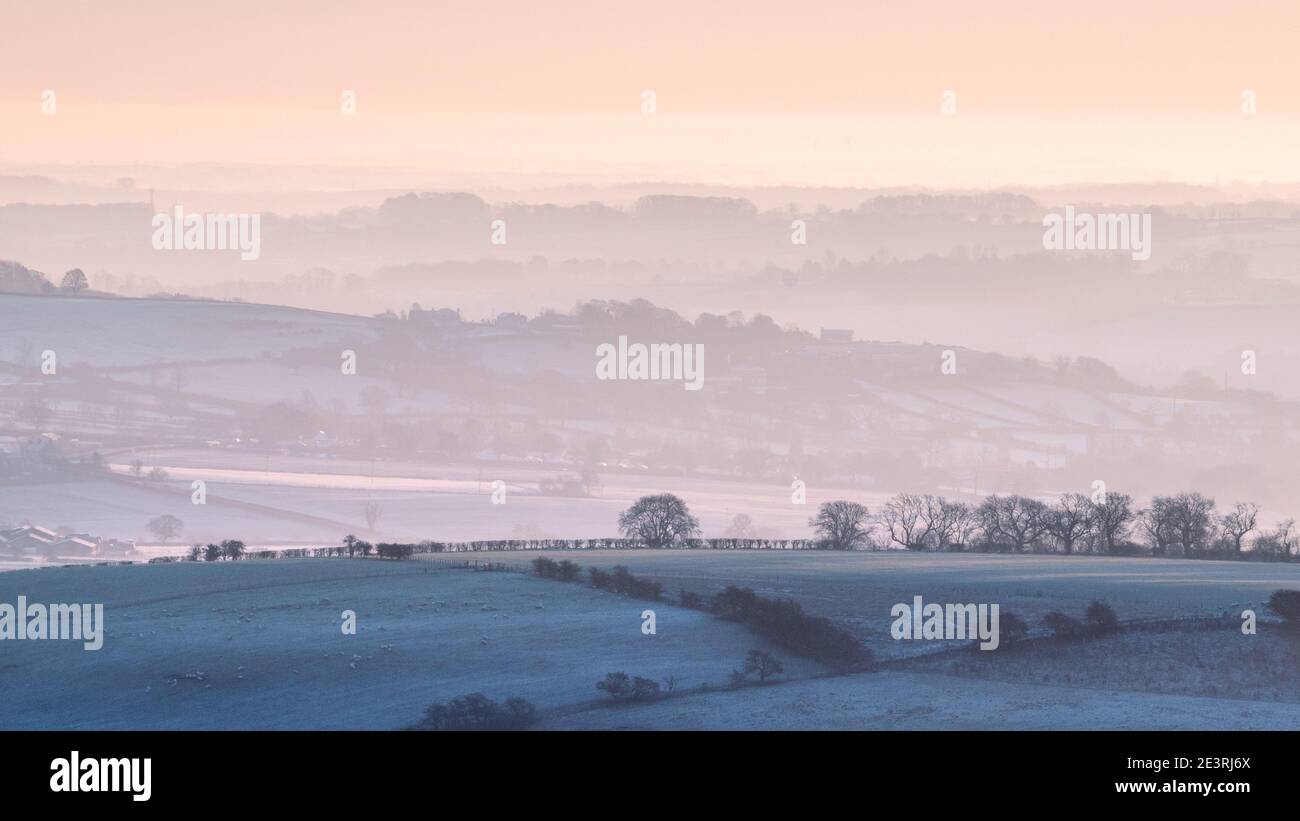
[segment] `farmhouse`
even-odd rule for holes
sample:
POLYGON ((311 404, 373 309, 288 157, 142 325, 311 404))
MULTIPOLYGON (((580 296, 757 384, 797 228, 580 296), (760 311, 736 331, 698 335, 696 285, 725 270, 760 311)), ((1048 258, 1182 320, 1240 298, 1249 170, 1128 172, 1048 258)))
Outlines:
POLYGON ((0 531, 0 556, 25 558, 127 556, 135 551, 135 542, 102 538, 80 533, 62 534, 44 527, 27 525, 21 527, 0 531))

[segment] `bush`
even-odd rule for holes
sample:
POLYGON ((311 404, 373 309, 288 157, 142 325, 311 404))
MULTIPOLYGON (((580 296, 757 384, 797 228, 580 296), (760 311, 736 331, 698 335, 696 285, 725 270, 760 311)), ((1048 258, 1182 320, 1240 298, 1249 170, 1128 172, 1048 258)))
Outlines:
POLYGON ((627 595, 637 598, 658 601, 662 599, 662 585, 658 582, 653 580, 635 577, 631 577, 629 583, 629 587, 627 591, 627 595))
POLYGON ((1043 623, 1052 631, 1055 638, 1062 640, 1076 639, 1086 633, 1083 624, 1078 620, 1059 611, 1052 611, 1044 616, 1043 623))
POLYGON ((712 602, 712 608, 716 613, 732 620, 743 621, 749 616, 754 607, 758 597, 751 588, 740 588, 733 585, 714 595, 712 602))
POLYGON ((630 677, 624 672, 611 672, 606 675, 605 679, 596 683, 596 689, 603 691, 615 701, 624 701, 629 699, 633 691, 630 677))
POLYGON ((524 729, 537 721, 537 711, 533 704, 522 698, 508 698, 503 706, 480 693, 472 693, 445 703, 435 703, 426 709, 423 719, 408 729, 435 731, 484 730, 513 730, 524 729))
POLYGON ((1115 611, 1107 604, 1099 600, 1093 600, 1085 610, 1085 619, 1087 630, 1091 635, 1098 636, 1113 632, 1118 628, 1118 621, 1115 611))
POLYGON ((575 562, 568 560, 562 560, 556 567, 557 578, 563 581, 570 582, 575 581, 581 576, 581 567, 575 562))
POLYGON ((558 566, 556 562, 546 557, 536 557, 531 563, 535 572, 539 577, 546 578, 556 578, 558 571, 558 566))
POLYGON ((702 609, 704 604, 703 598, 700 594, 685 590, 681 590, 679 594, 680 606, 695 609, 702 609))
POLYGON ((611 582, 611 578, 609 573, 593 566, 588 569, 589 579, 592 587, 600 589, 610 589, 611 582))
POLYGON ((1271 595, 1268 603, 1271 610, 1281 617, 1289 628, 1300 631, 1300 590, 1276 590, 1271 595))
POLYGON ((1012 611, 1000 616, 999 623, 999 643, 1013 643, 1024 640, 1028 634, 1028 624, 1022 617, 1012 611))
POLYGON ((871 662, 871 654, 854 636, 832 624, 829 619, 806 615, 798 603, 790 599, 766 599, 755 594, 752 589, 729 586, 712 598, 712 610, 720 616, 741 622, 773 643, 795 654, 842 669, 868 666, 871 662))
POLYGON ((413 545, 407 544, 385 543, 379 543, 375 547, 379 557, 382 559, 405 559, 410 557, 414 550, 413 545))
POLYGON ((613 567, 610 573, 610 580, 609 589, 616 593, 623 594, 629 593, 631 587, 634 582, 634 578, 627 567, 622 565, 613 567))
POLYGON ((630 677, 625 672, 607 673, 604 680, 596 683, 596 688, 604 692, 617 702, 650 701, 658 698, 661 693, 660 685, 653 680, 638 676, 630 677))
POLYGON ((661 691, 660 685, 656 681, 638 676, 633 678, 633 688, 632 701, 648 701, 657 699, 660 695, 661 691))

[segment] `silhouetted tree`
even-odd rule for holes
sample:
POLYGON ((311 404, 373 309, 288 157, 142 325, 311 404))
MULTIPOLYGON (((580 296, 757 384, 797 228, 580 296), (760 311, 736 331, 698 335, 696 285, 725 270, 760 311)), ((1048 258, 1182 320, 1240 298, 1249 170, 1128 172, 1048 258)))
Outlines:
POLYGON ((619 528, 626 538, 637 539, 647 547, 654 548, 670 547, 687 539, 697 536, 700 532, 698 520, 690 514, 688 507, 680 498, 672 494, 661 494, 642 497, 618 517, 619 528))
POLYGON ((809 520, 809 524, 815 531, 826 546, 838 550, 852 550, 868 540, 867 524, 869 513, 868 509, 859 503, 839 500, 822 503, 817 514, 809 520))
POLYGON ((1259 507, 1252 503, 1237 503, 1233 510, 1220 517, 1219 523, 1228 537, 1232 539, 1235 552, 1241 554, 1244 537, 1256 529, 1259 507))
POLYGON ((1120 493, 1106 492, 1100 501, 1091 501, 1091 530, 1098 542, 1103 545, 1108 553, 1115 553, 1119 543, 1125 539, 1135 515, 1132 509, 1132 496, 1120 493))
POLYGON ((752 648, 747 655, 743 670, 746 674, 757 673, 761 682, 765 682, 769 676, 785 672, 783 664, 767 651, 752 648))

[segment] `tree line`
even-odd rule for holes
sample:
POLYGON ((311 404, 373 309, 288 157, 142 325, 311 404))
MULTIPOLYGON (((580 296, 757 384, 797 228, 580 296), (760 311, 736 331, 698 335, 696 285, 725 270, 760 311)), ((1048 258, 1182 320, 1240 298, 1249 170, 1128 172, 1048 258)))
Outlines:
POLYGON ((829 549, 898 548, 916 551, 944 551, 1093 553, 1115 555, 1143 554, 1197 558, 1248 558, 1286 560, 1295 558, 1298 538, 1293 518, 1271 529, 1260 529, 1258 505, 1241 502, 1220 513, 1214 500, 1196 492, 1154 497, 1147 507, 1138 507, 1131 496, 1121 493, 1067 493, 1050 502, 1019 495, 993 495, 974 505, 940 496, 905 494, 895 495, 874 513, 859 503, 841 500, 824 503, 810 522, 822 547, 829 549))

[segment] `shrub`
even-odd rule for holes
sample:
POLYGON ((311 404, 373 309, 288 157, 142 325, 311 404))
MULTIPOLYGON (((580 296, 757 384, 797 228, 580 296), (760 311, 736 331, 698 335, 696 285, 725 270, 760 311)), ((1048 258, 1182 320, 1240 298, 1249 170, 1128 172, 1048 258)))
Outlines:
POLYGON ((694 609, 702 609, 704 602, 703 598, 700 594, 685 590, 681 590, 679 594, 679 599, 681 606, 694 609))
POLYGON ((375 546, 378 556, 382 559, 402 559, 409 558, 413 552, 413 546, 409 544, 380 543, 375 546))
POLYGON ((661 687, 657 682, 640 676, 630 677, 625 672, 607 673, 604 680, 596 683, 596 688, 604 692, 617 702, 650 701, 658 698, 661 693, 661 687))
POLYGON ((1080 621, 1059 611, 1052 611, 1044 616, 1043 623, 1052 631, 1055 638, 1063 640, 1074 639, 1084 634, 1084 626, 1080 621))
POLYGON ((612 672, 607 674, 604 680, 597 682, 596 689, 603 691, 615 701, 624 701, 631 698, 633 691, 632 679, 624 672, 612 672))
POLYGON ((661 600, 663 588, 659 582, 652 580, 632 576, 629 581, 628 595, 637 598, 652 600, 656 601, 661 600))
POLYGON ((503 706, 480 693, 471 693, 448 702, 431 704, 426 710, 422 720, 410 728, 414 730, 446 731, 465 730, 511 730, 524 729, 537 721, 537 712, 534 705, 522 698, 508 698, 503 706))
POLYGON ((581 567, 575 562, 568 560, 562 560, 556 567, 556 572, 557 576, 560 580, 569 582, 577 580, 581 574, 581 567))
POLYGON ((1276 590, 1271 595, 1268 603, 1271 610, 1280 616, 1286 623, 1289 628, 1300 630, 1300 590, 1276 590))
POLYGON ((867 666, 871 663, 871 654, 854 636, 834 626, 830 620, 805 614, 798 603, 790 599, 766 599, 755 594, 752 589, 730 586, 713 597, 712 610, 723 617, 742 622, 774 644, 795 654, 843 669, 867 666))
POLYGON ((661 690, 660 686, 656 681, 638 676, 633 679, 632 685, 633 689, 632 696, 632 701, 648 701, 656 699, 660 696, 661 690))
POLYGON ((539 577, 546 578, 554 578, 557 576, 558 566, 556 562, 546 557, 536 557, 531 563, 535 572, 539 577))
POLYGON ((634 580, 634 578, 627 567, 619 565, 612 568, 610 575, 610 580, 609 589, 616 593, 625 594, 629 592, 634 580))
POLYGON ((592 587, 600 589, 610 589, 611 579, 610 574, 607 572, 595 567, 588 568, 589 579, 592 587))
POLYGON ((746 619, 750 614, 758 598, 751 588, 740 588, 733 585, 714 595, 712 603, 712 609, 724 617, 740 621, 746 619))
POLYGON ((999 623, 999 642, 1014 643, 1025 639, 1028 634, 1028 625, 1022 617, 1012 611, 1000 616, 999 623))
POLYGON ((1107 604, 1099 600, 1093 600, 1085 610, 1085 621, 1088 632, 1092 635, 1103 635, 1115 631, 1118 627, 1118 621, 1115 611, 1107 604))

